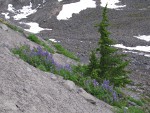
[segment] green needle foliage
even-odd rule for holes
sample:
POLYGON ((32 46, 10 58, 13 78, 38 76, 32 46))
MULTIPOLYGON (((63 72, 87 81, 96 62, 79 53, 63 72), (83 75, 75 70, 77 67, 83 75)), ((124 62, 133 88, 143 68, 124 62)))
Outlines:
POLYGON ((130 73, 126 70, 126 66, 127 66, 129 62, 122 59, 127 55, 122 54, 118 54, 117 49, 112 46, 114 43, 114 41, 113 40, 109 38, 110 33, 107 29, 107 28, 109 25, 107 14, 107 4, 103 11, 102 17, 103 17, 102 21, 97 25, 98 29, 98 31, 100 34, 101 35, 99 39, 97 51, 99 55, 99 58, 97 58, 98 63, 95 63, 95 56, 93 55, 94 53, 91 54, 90 62, 88 66, 89 67, 88 70, 90 72, 92 72, 91 76, 93 76, 93 72, 94 72, 94 75, 97 75, 98 81, 100 82, 104 80, 104 79, 109 80, 110 80, 110 82, 116 86, 123 86, 131 81, 128 78, 128 73, 130 73), (93 71, 94 69, 96 71, 93 71), (92 69, 91 67, 92 65, 92 69), (96 64, 93 64, 94 63, 96 64))
POLYGON ((88 65, 87 72, 85 73, 88 77, 89 76, 94 79, 98 79, 98 70, 99 72, 98 63, 98 59, 97 59, 95 51, 92 51, 90 55, 90 60, 89 58, 90 62, 88 65))

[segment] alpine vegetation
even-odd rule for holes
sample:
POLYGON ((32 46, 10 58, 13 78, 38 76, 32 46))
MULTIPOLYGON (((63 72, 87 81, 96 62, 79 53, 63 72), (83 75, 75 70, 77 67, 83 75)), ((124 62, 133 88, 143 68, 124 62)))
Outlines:
MULTIPOLYGON (((107 4, 103 11, 103 18, 100 24, 97 25, 98 29, 98 31, 101 35, 99 39, 98 46, 95 50, 91 52, 90 59, 89 58, 90 62, 88 65, 83 65, 79 64, 78 66, 73 66, 66 63, 66 65, 61 65, 55 62, 53 58, 53 53, 55 53, 49 49, 51 49, 49 45, 43 41, 42 41, 35 36, 31 34, 28 38, 28 39, 40 45, 36 48, 32 48, 28 45, 24 45, 18 48, 13 49, 12 52, 15 54, 19 55, 19 57, 31 65, 43 71, 49 72, 62 76, 64 79, 73 81, 75 84, 81 87, 89 93, 96 97, 97 98, 104 101, 109 104, 115 106, 119 110, 118 113, 123 113, 125 107, 129 106, 129 110, 125 109, 127 112, 131 110, 132 112, 133 110, 138 109, 133 106, 130 107, 130 104, 128 100, 136 102, 139 105, 143 106, 142 102, 137 101, 133 100, 135 99, 129 98, 121 92, 119 88, 123 86, 124 86, 130 82, 128 75, 129 71, 126 70, 126 65, 127 67, 129 62, 123 58, 127 55, 121 54, 119 54, 118 50, 112 46, 115 42, 113 40, 109 38, 110 32, 108 32, 107 28, 109 25, 107 15, 107 4)), ((67 57, 70 58, 77 60, 77 58, 71 55, 59 44, 55 43, 53 43, 53 45, 58 53, 63 54, 67 57)))
POLYGON ((88 66, 88 72, 90 76, 95 78, 100 82, 101 82, 106 79, 107 80, 109 80, 111 84, 113 84, 116 86, 124 86, 124 85, 129 83, 131 81, 128 79, 128 75, 129 71, 126 70, 126 66, 127 66, 129 62, 124 60, 123 58, 127 55, 123 54, 118 54, 118 53, 117 49, 112 46, 114 43, 114 41, 113 40, 109 38, 110 33, 107 29, 107 28, 109 25, 107 14, 107 4, 103 11, 103 15, 102 13, 103 18, 101 22, 97 25, 98 29, 98 31, 100 34, 101 35, 98 42, 98 47, 94 53, 93 51, 90 57, 90 62, 88 66), (98 54, 99 57, 97 57, 96 58, 96 52, 98 54))
POLYGON ((72 66, 68 64, 67 64, 64 66, 61 65, 56 63, 53 58, 52 53, 50 53, 39 46, 36 48, 32 48, 28 45, 23 45, 22 47, 16 48, 12 50, 13 53, 19 55, 19 57, 31 65, 43 71, 50 72, 63 76, 64 78, 65 79, 74 81, 76 84, 82 87, 88 92, 92 94, 98 98, 103 100, 107 102, 108 103, 112 104, 118 100, 117 94, 113 88, 113 86, 110 86, 109 81, 110 80, 106 81, 106 79, 100 86, 100 83, 95 79, 93 79, 84 75, 86 68, 86 66, 72 66))

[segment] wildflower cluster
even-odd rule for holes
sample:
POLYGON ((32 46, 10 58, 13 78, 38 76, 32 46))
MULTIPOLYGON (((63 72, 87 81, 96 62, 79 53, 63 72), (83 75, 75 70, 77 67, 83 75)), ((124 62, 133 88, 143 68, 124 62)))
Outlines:
POLYGON ((36 48, 31 49, 29 45, 24 45, 26 46, 23 46, 19 48, 14 49, 13 52, 14 54, 18 54, 20 57, 21 58, 25 61, 29 63, 29 64, 34 66, 35 67, 40 69, 44 71, 49 71, 54 70, 54 65, 53 67, 54 61, 52 56, 53 55, 48 52, 43 50, 40 46, 36 48))
POLYGON ((85 89, 92 94, 97 97, 98 97, 108 103, 114 104, 112 103, 117 102, 118 102, 119 98, 118 100, 118 96, 112 85, 110 85, 110 81, 108 80, 104 80, 102 84, 99 84, 96 79, 92 79, 88 78, 90 79, 86 79, 85 84, 85 89))
POLYGON ((115 90, 113 90, 113 86, 111 85, 110 87, 110 81, 108 80, 104 80, 101 86, 102 86, 103 89, 106 90, 112 94, 113 100, 114 101, 118 101, 118 96, 115 90))
POLYGON ((29 45, 25 45, 19 48, 14 49, 13 52, 14 54, 18 54, 23 60, 27 62, 31 65, 32 65, 37 68, 41 69, 41 70, 50 72, 57 73, 61 70, 65 70, 70 72, 72 70, 70 65, 67 64, 64 66, 61 65, 56 63, 53 58, 51 53, 48 53, 50 52, 44 50, 39 46, 36 48, 31 49, 29 45))
POLYGON ((59 71, 63 69, 68 71, 71 72, 72 70, 71 66, 68 64, 67 64, 64 66, 60 64, 55 63, 56 70, 59 71))
POLYGON ((83 72, 84 73, 86 69, 86 65, 85 67, 79 66, 73 66, 66 64, 67 65, 62 65, 54 61, 56 60, 53 59, 53 55, 47 51, 46 51, 40 47, 34 48, 31 49, 30 46, 26 45, 19 48, 14 49, 13 52, 14 54, 18 54, 20 57, 20 58, 37 68, 38 68, 43 71, 52 72, 52 73, 60 75, 64 77, 64 79, 66 79, 74 81, 77 85, 81 86, 88 92, 100 99, 103 100, 108 103, 113 104, 113 103, 118 101, 117 93, 114 91, 113 86, 110 86, 110 82, 108 80, 104 80, 102 84, 101 84, 95 79, 89 78, 91 77, 84 76, 83 72))

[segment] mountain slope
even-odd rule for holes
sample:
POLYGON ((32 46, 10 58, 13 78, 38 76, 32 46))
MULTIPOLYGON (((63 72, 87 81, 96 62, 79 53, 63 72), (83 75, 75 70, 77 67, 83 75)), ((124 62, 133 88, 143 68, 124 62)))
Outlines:
POLYGON ((77 93, 77 90, 71 91, 67 90, 62 84, 65 80, 58 76, 57 80, 50 79, 53 74, 43 72, 31 66, 12 54, 10 51, 10 49, 20 45, 21 44, 27 44, 31 46, 32 47, 36 47, 37 45, 30 41, 26 39, 23 35, 8 28, 4 25, 0 24, 0 77, 0 113, 22 113, 20 112, 29 113, 112 113, 111 108, 112 110, 112 107, 105 103, 97 99, 96 100, 96 105, 94 105, 87 101, 81 96, 77 93))

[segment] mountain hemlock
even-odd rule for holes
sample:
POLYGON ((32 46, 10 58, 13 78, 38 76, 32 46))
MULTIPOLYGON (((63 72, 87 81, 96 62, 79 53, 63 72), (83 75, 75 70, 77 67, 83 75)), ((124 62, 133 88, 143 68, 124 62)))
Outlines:
POLYGON ((111 46, 115 43, 114 42, 113 40, 109 38, 110 33, 107 29, 107 28, 109 25, 107 14, 107 4, 106 6, 103 10, 102 18, 103 16, 103 18, 101 22, 97 25, 98 29, 98 31, 100 34, 101 35, 98 42, 98 47, 96 50, 98 54, 99 58, 98 56, 97 58, 94 52, 92 52, 90 58, 90 62, 88 66, 88 71, 91 77, 96 79, 100 82, 101 82, 106 79, 106 80, 110 80, 111 84, 114 84, 114 86, 124 86, 124 85, 129 83, 130 81, 128 77, 129 71, 126 70, 127 65, 128 67, 129 62, 124 60, 123 58, 127 55, 123 54, 120 54, 116 51, 118 51, 115 47, 111 46))

